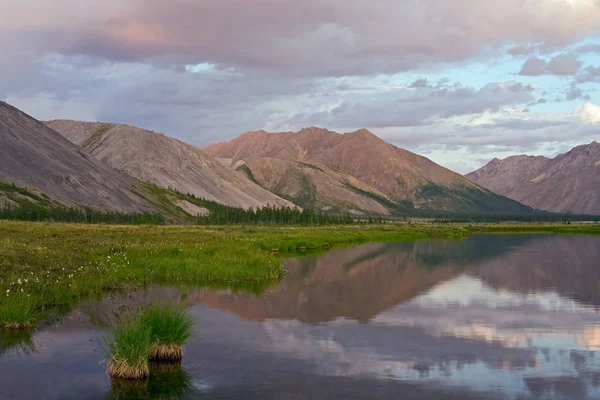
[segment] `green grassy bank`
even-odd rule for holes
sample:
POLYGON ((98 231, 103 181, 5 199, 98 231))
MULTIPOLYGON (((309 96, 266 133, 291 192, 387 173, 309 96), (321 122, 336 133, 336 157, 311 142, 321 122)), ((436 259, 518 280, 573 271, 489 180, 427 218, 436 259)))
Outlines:
POLYGON ((561 234, 586 234, 593 235, 600 234, 600 224, 596 223, 582 224, 563 224, 559 223, 547 224, 516 224, 505 223, 501 224, 488 224, 470 225, 466 228, 472 233, 538 233, 561 234))
POLYGON ((5 328, 22 329, 30 326, 54 306, 72 303, 82 296, 98 294, 104 291, 151 285, 236 287, 258 292, 286 276, 280 258, 304 251, 325 251, 332 247, 378 241, 403 241, 430 238, 458 238, 467 236, 473 232, 509 232, 600 233, 599 225, 438 225, 425 222, 406 224, 323 226, 235 226, 231 227, 167 226, 146 225, 138 226, 94 225, 0 221, 0 325, 5 328))

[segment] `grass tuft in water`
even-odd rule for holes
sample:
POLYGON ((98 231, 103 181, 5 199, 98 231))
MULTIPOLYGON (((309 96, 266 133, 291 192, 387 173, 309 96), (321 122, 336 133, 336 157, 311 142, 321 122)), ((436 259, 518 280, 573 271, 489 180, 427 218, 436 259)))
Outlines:
POLYGON ((130 380, 146 379, 149 375, 148 360, 150 354, 151 340, 151 333, 149 327, 139 319, 138 319, 118 325, 112 329, 112 338, 106 338, 108 368, 109 374, 112 378, 130 380))
POLYGON ((192 333, 194 325, 194 320, 187 314, 183 308, 174 306, 163 306, 153 305, 144 310, 140 318, 143 323, 150 329, 151 337, 150 360, 157 361, 174 361, 181 360, 183 356, 182 346, 188 340, 192 333))
POLYGON ((39 315, 39 313, 33 300, 30 298, 23 295, 9 295, 1 299, 0 308, 0 329, 5 330, 27 330, 31 329, 39 315))

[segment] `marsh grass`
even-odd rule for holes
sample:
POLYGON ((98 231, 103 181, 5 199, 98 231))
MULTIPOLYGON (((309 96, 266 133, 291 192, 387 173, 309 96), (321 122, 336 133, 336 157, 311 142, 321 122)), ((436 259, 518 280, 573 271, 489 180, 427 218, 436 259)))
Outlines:
POLYGON ((183 355, 182 346, 188 340, 192 333, 194 325, 194 320, 187 314, 183 308, 175 306, 167 306, 151 305, 143 311, 140 317, 141 321, 149 328, 151 336, 150 360, 155 361, 178 361, 182 359, 183 355))
POLYGON ((138 319, 118 324, 112 330, 112 337, 105 340, 107 347, 105 350, 107 354, 108 371, 111 378, 129 380, 145 379, 149 376, 148 359, 150 354, 151 340, 150 328, 138 319))
POLYGON ((0 303, 0 329, 5 330, 28 330, 32 328, 37 319, 41 314, 36 305, 35 300, 30 297, 20 294, 2 297, 2 301, 0 303))
POLYGON ((229 288, 260 293, 283 278, 286 273, 280 258, 291 256, 315 255, 330 249, 370 242, 394 242, 432 238, 462 238, 473 232, 492 230, 539 232, 544 230, 559 233, 600 233, 600 226, 583 227, 551 225, 509 227, 455 224, 435 224, 421 220, 403 224, 323 226, 266 226, 256 225, 219 227, 91 225, 0 221, 0 325, 21 328, 33 325, 41 316, 34 311, 46 312, 61 305, 78 302, 82 297, 101 295, 107 291, 124 290, 147 286, 183 286, 229 288), (13 296, 29 295, 32 303, 22 307, 16 305, 20 300, 12 300, 13 296), (302 253, 301 248, 311 250, 302 253))
POLYGON ((469 231, 473 233, 523 233, 527 234, 534 233, 561 234, 573 234, 596 235, 600 234, 600 225, 596 224, 579 224, 567 225, 555 223, 553 224, 510 224, 509 223, 492 225, 488 224, 476 224, 468 227, 469 231))

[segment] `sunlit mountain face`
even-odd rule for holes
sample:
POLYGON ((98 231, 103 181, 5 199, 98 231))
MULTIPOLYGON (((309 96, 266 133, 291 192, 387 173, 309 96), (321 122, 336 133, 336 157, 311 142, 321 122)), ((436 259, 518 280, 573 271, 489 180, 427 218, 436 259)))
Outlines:
POLYGON ((217 398, 279 398, 296 392, 324 399, 333 394, 350 398, 364 398, 376 393, 379 398, 396 398, 399 392, 415 399, 443 398, 460 399, 600 399, 600 331, 597 289, 600 279, 597 261, 600 256, 600 238, 584 236, 475 236, 462 240, 437 240, 392 244, 373 244, 332 251, 320 256, 285 260, 289 275, 283 282, 256 295, 232 290, 153 288, 82 303, 59 319, 27 338, 2 338, 4 349, 0 354, 0 383, 6 393, 22 392, 31 397, 49 393, 48 398, 69 398, 69 392, 88 398, 100 398, 113 388, 103 375, 101 345, 105 327, 122 310, 129 313, 152 301, 185 302, 198 325, 195 334, 186 347, 183 366, 195 396, 217 398), (23 385, 33 373, 48 376, 39 385, 23 385), (65 365, 65 354, 69 354, 69 364, 65 365))

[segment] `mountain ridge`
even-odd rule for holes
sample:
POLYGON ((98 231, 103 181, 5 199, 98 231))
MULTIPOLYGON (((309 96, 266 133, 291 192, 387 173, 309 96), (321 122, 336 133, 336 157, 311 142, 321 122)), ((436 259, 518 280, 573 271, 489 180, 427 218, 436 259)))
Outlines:
POLYGON ((32 188, 43 193, 63 205, 77 207, 84 206, 107 211, 138 212, 151 212, 153 208, 147 201, 136 194, 133 187, 137 181, 120 173, 94 158, 41 122, 7 103, 0 101, 0 181, 16 185, 20 187, 32 188))
MULTIPOLYGON (((332 171, 344 174, 347 181, 354 179, 376 191, 349 188, 356 193, 362 193, 363 197, 375 198, 391 212, 406 213, 418 211, 460 213, 480 212, 523 213, 534 212, 530 208, 491 192, 469 181, 460 175, 445 168, 424 157, 392 145, 365 129, 342 134, 318 127, 310 127, 294 132, 269 133, 264 131, 249 131, 230 141, 213 144, 204 148, 205 152, 217 158, 229 160, 231 166, 245 162, 255 176, 266 176, 259 170, 269 164, 265 159, 280 159, 325 167, 332 171)), ((317 203, 325 197, 331 197, 330 187, 321 182, 315 182, 314 178, 297 169, 294 173, 317 188, 312 203, 317 203)), ((269 182, 258 180, 261 185, 273 189, 269 182)), ((338 203, 344 200, 337 195, 332 201, 338 203)), ((276 193, 283 197, 291 193, 276 193)), ((354 211, 371 211, 363 209, 354 211)))
POLYGON ((142 181, 177 190, 226 205, 245 208, 258 207, 269 205, 281 207, 286 206, 294 207, 291 203, 273 194, 236 172, 222 166, 218 161, 207 155, 200 149, 172 137, 129 125, 85 122, 68 120, 55 120, 45 123, 92 155, 118 170, 123 171, 142 181))
POLYGON ((508 157, 502 160, 494 159, 481 168, 466 175, 467 178, 491 190, 533 207, 544 210, 555 212, 572 212, 586 214, 600 214, 600 145, 597 141, 577 146, 565 153, 557 155, 554 159, 541 156, 520 155, 508 157))

